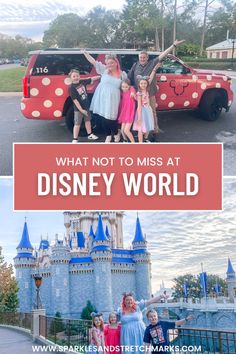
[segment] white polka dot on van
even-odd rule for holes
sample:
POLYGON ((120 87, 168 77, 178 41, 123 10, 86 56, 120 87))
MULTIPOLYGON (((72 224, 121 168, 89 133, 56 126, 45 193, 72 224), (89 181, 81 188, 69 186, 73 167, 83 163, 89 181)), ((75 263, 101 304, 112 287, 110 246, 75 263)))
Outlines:
POLYGON ((221 86, 221 85, 218 81, 215 86, 216 88, 220 88, 221 86))
POLYGON ((48 100, 45 100, 43 103, 44 107, 49 108, 52 106, 52 101, 48 100))
POLYGON ((52 81, 48 78, 44 78, 42 79, 42 83, 44 86, 48 86, 51 82, 52 81))
POLYGON ((193 81, 197 81, 198 80, 198 76, 194 75, 193 74, 192 79, 193 81))
POLYGON ((58 87, 55 91, 55 93, 58 97, 59 96, 63 95, 63 89, 59 88, 58 87))
POLYGON ((53 115, 56 117, 60 117, 62 114, 62 112, 58 110, 54 111, 53 115))
POLYGON ((212 79, 212 75, 207 75, 206 77, 208 81, 211 81, 212 79))
POLYGON ((167 77, 163 75, 160 77, 160 81, 167 81, 167 77))
POLYGON ((223 80, 226 81, 227 81, 227 76, 223 76, 223 80))
POLYGON ((201 85, 201 89, 204 89, 202 90, 206 89, 207 86, 206 83, 202 83, 201 85))
POLYGON ((40 112, 38 111, 33 111, 32 114, 32 116, 36 118, 40 116, 40 112))
POLYGON ((161 94, 160 98, 161 100, 165 100, 167 97, 167 95, 165 94, 161 94))
POLYGON ((169 109, 170 108, 174 107, 174 102, 169 102, 168 105, 169 109))
POLYGON ((23 110, 27 107, 26 106, 22 101, 21 103, 21 110, 23 110))
POLYGON ((64 81, 64 82, 66 85, 70 85, 72 82, 70 78, 66 78, 64 81))
POLYGON ((36 88, 31 88, 30 90, 30 94, 33 96, 37 96, 39 94, 39 90, 36 88))
POLYGON ((198 93, 196 92, 195 91, 192 95, 192 99, 193 97, 194 99, 198 97, 198 93))
POLYGON ((190 105, 190 102, 189 101, 185 101, 184 103, 184 107, 186 107, 190 105))

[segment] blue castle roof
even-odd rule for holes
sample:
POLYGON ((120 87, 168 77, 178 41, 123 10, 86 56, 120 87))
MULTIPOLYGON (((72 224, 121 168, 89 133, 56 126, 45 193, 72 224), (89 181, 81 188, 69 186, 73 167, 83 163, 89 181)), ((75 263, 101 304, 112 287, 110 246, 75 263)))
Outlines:
POLYGON ((230 258, 228 258, 228 265, 227 274, 233 274, 231 273, 235 274, 235 272, 232 265, 230 258))
POLYGON ((45 250, 49 248, 49 241, 47 240, 41 240, 39 248, 39 250, 45 250))
POLYGON ((29 237, 27 225, 27 224, 25 221, 23 231, 20 243, 19 244, 17 247, 17 249, 19 248, 32 249, 33 251, 33 248, 30 242, 29 237))
POLYGON ((110 236, 109 232, 108 227, 106 224, 105 234, 108 240, 109 238, 110 240, 110 236))
POLYGON ((105 251, 110 250, 110 247, 106 245, 98 245, 94 247, 93 246, 93 251, 105 251))
POLYGON ((85 241, 83 232, 79 231, 78 233, 77 231, 77 243, 79 248, 84 248, 85 246, 85 241))
POLYGON ((102 218, 100 213, 98 219, 98 224, 97 228, 96 233, 95 241, 103 241, 107 240, 107 238, 104 232, 102 221, 102 218))
POLYGON ((92 262, 92 258, 90 257, 75 257, 71 259, 69 263, 72 264, 83 263, 87 263, 92 262))
POLYGON ((30 258, 35 259, 35 257, 31 254, 33 253, 21 252, 23 253, 18 253, 16 257, 14 257, 14 259, 21 258, 30 258))
POLYGON ((93 238, 94 240, 96 236, 95 235, 95 234, 93 230, 92 223, 90 226, 90 227, 89 237, 93 238))
POLYGON ((112 257, 112 262, 117 263, 135 263, 133 259, 129 258, 117 257, 112 257))
POLYGON ((139 217, 137 217, 136 221, 136 225, 135 236, 133 242, 133 243, 138 242, 145 242, 145 239, 143 235, 140 223, 139 217))

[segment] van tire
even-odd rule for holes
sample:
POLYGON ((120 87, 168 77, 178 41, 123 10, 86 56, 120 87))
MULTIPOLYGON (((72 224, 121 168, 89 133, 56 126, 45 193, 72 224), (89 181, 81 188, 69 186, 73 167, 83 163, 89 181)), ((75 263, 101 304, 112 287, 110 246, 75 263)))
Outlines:
POLYGON ((218 90, 214 89, 215 90, 210 90, 205 92, 202 98, 199 106, 201 115, 202 115, 203 119, 207 120, 208 121, 214 121, 218 119, 221 113, 223 106, 223 98, 221 94, 218 90))
POLYGON ((74 110, 73 106, 70 106, 66 113, 65 118, 66 125, 68 129, 71 133, 73 133, 74 121, 74 110))

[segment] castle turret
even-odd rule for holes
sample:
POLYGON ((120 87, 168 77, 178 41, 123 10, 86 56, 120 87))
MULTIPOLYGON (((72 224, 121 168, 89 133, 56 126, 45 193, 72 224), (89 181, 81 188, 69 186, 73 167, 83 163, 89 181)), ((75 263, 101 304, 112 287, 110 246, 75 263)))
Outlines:
POLYGON ((95 235, 94 233, 92 223, 90 226, 89 237, 88 235, 89 239, 88 244, 88 248, 89 252, 91 252, 93 245, 93 241, 94 241, 96 236, 95 235))
POLYGON ((228 289, 228 294, 229 298, 233 301, 236 295, 236 279, 235 272, 232 265, 230 258, 228 258, 228 262, 227 273, 226 271, 227 276, 226 280, 228 289))
POLYGON ((63 241, 56 238, 55 244, 52 248, 51 261, 51 273, 52 285, 51 287, 52 291, 51 295, 52 303, 52 313, 60 312, 64 317, 69 316, 70 312, 69 299, 69 270, 70 254, 70 250, 69 246, 63 244, 63 241))
POLYGON ((94 273, 95 279, 94 290, 95 306, 97 310, 102 312, 105 314, 109 313, 112 309, 112 302, 111 279, 111 266, 112 254, 110 246, 110 242, 107 238, 104 232, 102 218, 99 213, 98 223, 95 240, 93 242, 93 246, 91 254, 94 264, 94 273))
POLYGON ((32 270, 35 266, 35 258, 33 255, 33 248, 31 243, 29 237, 28 229, 26 221, 25 221, 22 235, 21 240, 17 248, 17 255, 14 259, 14 264, 16 271, 16 279, 18 284, 19 290, 18 294, 19 304, 19 312, 31 312, 33 305, 33 282, 31 274, 32 270))
POLYGON ((136 223, 136 227, 134 239, 132 243, 133 248, 132 255, 133 253, 133 258, 135 262, 136 274, 136 295, 137 299, 149 299, 151 295, 151 280, 150 273, 151 275, 150 269, 151 265, 150 258, 150 254, 147 250, 147 242, 143 235, 140 223, 139 217, 137 217, 136 223))

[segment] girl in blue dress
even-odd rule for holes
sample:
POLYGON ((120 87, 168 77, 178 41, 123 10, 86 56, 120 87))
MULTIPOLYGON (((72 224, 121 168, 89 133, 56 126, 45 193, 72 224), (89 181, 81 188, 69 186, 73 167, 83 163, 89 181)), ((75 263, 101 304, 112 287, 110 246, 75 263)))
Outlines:
POLYGON ((138 88, 137 97, 138 105, 135 118, 134 120, 133 129, 134 130, 138 131, 138 139, 141 144, 143 141, 143 137, 146 136, 146 140, 148 143, 147 136, 150 131, 154 130, 154 117, 152 108, 150 104, 149 91, 149 86, 152 81, 156 75, 156 70, 162 65, 158 62, 156 66, 153 69, 150 76, 137 76, 138 82, 138 88))
POLYGON ((111 142, 113 136, 116 143, 120 140, 120 136, 118 133, 118 121, 117 123, 119 105, 120 101, 120 89, 121 81, 127 77, 126 73, 121 71, 119 62, 115 55, 111 54, 106 56, 106 65, 102 63, 97 61, 87 52, 83 51, 84 54, 88 61, 95 67, 97 74, 101 75, 101 80, 95 91, 91 102, 90 109, 94 114, 98 114, 102 118, 103 122, 104 131, 106 135, 106 139, 105 142, 111 142))
POLYGON ((159 302, 162 298, 166 298, 165 294, 157 297, 154 297, 148 300, 135 301, 134 297, 132 293, 126 293, 123 295, 121 307, 119 311, 121 326, 121 340, 122 354, 129 354, 133 352, 137 354, 143 354, 143 344, 144 332, 146 327, 143 321, 142 311, 149 306, 154 303, 159 302))

